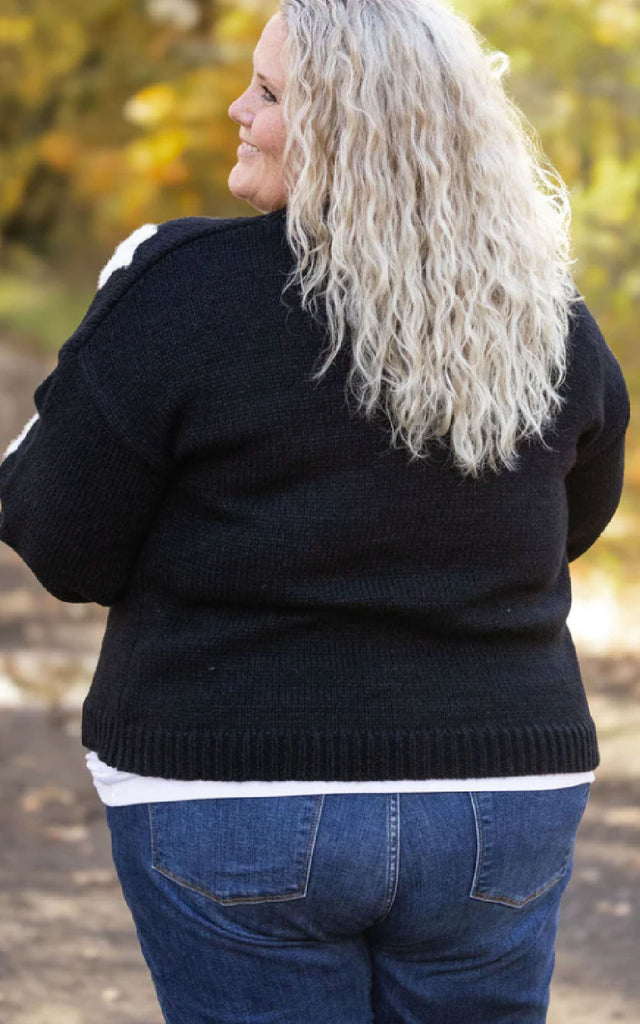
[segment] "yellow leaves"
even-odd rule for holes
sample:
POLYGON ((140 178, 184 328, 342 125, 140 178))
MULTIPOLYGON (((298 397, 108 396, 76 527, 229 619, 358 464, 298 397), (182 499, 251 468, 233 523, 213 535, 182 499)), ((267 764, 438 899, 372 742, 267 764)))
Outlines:
POLYGON ((595 5, 593 34, 597 42, 604 46, 612 46, 630 49, 637 45, 640 34, 640 28, 637 5, 634 0, 605 0, 595 5))
POLYGON ((81 154, 79 171, 74 180, 74 189, 79 196, 97 200, 108 195, 118 188, 118 182, 122 175, 122 157, 120 149, 115 147, 103 147, 96 149, 86 150, 81 154))
POLYGON ((58 171, 73 171, 81 148, 81 144, 78 138, 69 132, 59 129, 49 131, 38 140, 38 152, 42 160, 58 171))
POLYGON ((507 16, 511 13, 508 9, 511 5, 511 0, 459 0, 454 4, 448 4, 474 24, 483 18, 489 18, 493 16, 507 16))
POLYGON ((86 52, 89 45, 89 40, 84 26, 73 20, 61 19, 54 24, 49 26, 50 36, 48 41, 50 49, 47 59, 48 74, 62 75, 71 72, 76 68, 86 52))
POLYGON ((601 208, 606 210, 606 220, 624 225, 637 214, 637 202, 640 191, 640 162, 626 163, 612 156, 601 157, 596 166, 594 177, 594 188, 599 197, 601 208))
POLYGON ((640 191, 640 161, 632 162, 622 162, 613 153, 600 156, 594 167, 593 182, 590 191, 593 205, 602 211, 607 223, 623 225, 636 215, 637 207, 637 198, 640 191))
POLYGON ((78 196, 117 210, 117 222, 122 224, 135 223, 137 217, 152 207, 152 203, 157 197, 157 190, 163 186, 188 186, 191 172, 184 153, 190 148, 194 148, 194 140, 187 129, 178 127, 157 130, 122 147, 116 146, 87 150, 80 154, 74 181, 74 191, 78 196))
POLYGON ((219 120, 213 120, 198 130, 196 148, 203 152, 217 151, 226 154, 231 161, 229 168, 235 163, 235 151, 239 143, 237 126, 229 126, 221 124, 219 120))
POLYGON ((254 35, 257 23, 254 12, 235 6, 218 17, 215 28, 215 40, 219 43, 249 43, 254 35))
POLYGON ((226 61, 250 58, 266 21, 273 14, 278 10, 278 4, 265 3, 260 1, 239 3, 237 1, 233 4, 221 9, 214 26, 211 37, 218 50, 226 61))
POLYGON ((37 158, 37 140, 28 139, 13 147, 3 154, 0 163, 0 214, 5 215, 12 212, 23 202, 32 166, 37 158))
POLYGON ((156 202, 158 193, 157 188, 149 179, 143 179, 139 178, 128 182, 122 189, 117 199, 118 221, 122 224, 132 229, 144 222, 152 219, 151 214, 155 208, 157 214, 156 202))
POLYGON ((71 72, 78 67, 88 46, 88 40, 82 25, 73 20, 37 17, 32 19, 0 19, 0 47, 6 34, 15 35, 13 55, 21 70, 13 77, 12 86, 25 102, 34 105, 46 99, 57 83, 58 78, 71 72))
POLYGON ((200 123, 206 126, 212 121, 228 121, 227 111, 230 104, 247 86, 247 74, 245 70, 242 78, 232 73, 228 67, 211 66, 196 69, 183 77, 182 82, 183 86, 181 94, 181 117, 184 122, 200 123))
POLYGON ((201 196, 194 188, 189 189, 184 189, 179 192, 176 199, 177 204, 176 209, 176 216, 181 217, 201 215, 203 206, 201 196))
POLYGON ((18 171, 7 175, 0 179, 0 214, 5 215, 17 208, 24 193, 26 182, 26 173, 18 171))
POLYGON ((185 75, 176 83, 156 83, 138 92, 126 102, 123 109, 125 119, 144 130, 142 136, 129 143, 124 154, 127 167, 137 174, 150 175, 157 182, 174 185, 189 181, 189 168, 181 156, 187 151, 201 156, 206 153, 229 153, 229 160, 237 143, 237 131, 228 118, 228 106, 244 87, 239 85, 239 76, 228 69, 215 67, 198 68, 185 75))
POLYGON ((565 125, 570 118, 575 112, 578 105, 578 98, 575 93, 566 88, 561 88, 556 90, 551 100, 554 109, 554 113, 557 123, 565 125))
POLYGON ((201 12, 195 0, 147 0, 146 8, 148 17, 152 20, 160 23, 165 22, 182 31, 188 31, 196 27, 200 20, 201 12))
POLYGON ((640 489, 640 444, 631 444, 627 443, 625 455, 625 481, 627 486, 632 486, 640 489))
POLYGON ((59 79, 76 69, 86 51, 87 41, 83 26, 71 20, 35 18, 25 38, 15 47, 14 58, 20 69, 12 78, 12 87, 26 104, 33 106, 47 101, 52 89, 57 89, 59 79))
POLYGON ((21 44, 27 42, 33 34, 35 25, 33 17, 21 16, 2 16, 0 19, 0 45, 7 44, 21 44))
POLYGON ((534 66, 534 54, 527 48, 521 46, 515 48, 509 52, 510 64, 510 72, 511 76, 522 75, 529 73, 534 66))
POLYGON ((144 138, 136 140, 128 145, 125 150, 125 155, 128 165, 139 174, 144 174, 157 181, 165 181, 167 172, 173 180, 183 172, 179 167, 170 167, 180 157, 188 146, 189 134, 185 129, 178 127, 173 127, 159 131, 144 138))
POLYGON ((608 269, 603 265, 596 263, 590 263, 583 268, 580 277, 582 290, 591 296, 607 288, 609 277, 608 269))
POLYGON ((178 112, 178 107, 175 89, 169 83, 156 83, 140 91, 130 98, 124 106, 123 113, 125 119, 131 123, 146 126, 153 126, 157 125, 178 112))
POLYGON ((245 77, 231 76, 226 69, 214 66, 198 68, 182 76, 177 83, 155 83, 138 92, 125 102, 123 109, 124 120, 144 128, 173 128, 187 124, 199 124, 206 128, 211 122, 226 119, 229 105, 246 87, 245 77))

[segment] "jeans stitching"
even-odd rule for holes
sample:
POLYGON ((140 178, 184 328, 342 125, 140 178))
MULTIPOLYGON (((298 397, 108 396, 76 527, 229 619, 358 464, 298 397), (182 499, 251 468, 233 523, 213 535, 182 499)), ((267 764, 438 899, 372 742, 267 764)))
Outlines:
POLYGON ((521 900, 516 899, 507 895, 497 894, 487 894, 480 891, 472 893, 472 897, 485 902, 490 902, 517 908, 522 907, 538 897, 552 887, 564 877, 569 863, 569 858, 563 868, 556 876, 544 886, 525 898, 521 900))
POLYGON ((306 896, 311 863, 319 826, 320 817, 324 802, 324 794, 317 794, 314 812, 312 817, 303 864, 303 880, 291 893, 245 896, 221 897, 217 894, 174 873, 164 866, 156 862, 159 856, 157 841, 157 833, 153 811, 153 803, 148 803, 148 813, 151 835, 152 869, 182 887, 195 892, 211 900, 220 905, 251 904, 270 902, 284 902, 299 899, 306 896))
POLYGON ((476 838, 476 858, 474 872, 469 896, 473 899, 475 894, 481 865, 484 855, 484 834, 481 827, 480 818, 480 813, 475 792, 470 792, 469 795, 472 807, 474 819, 476 838))
POLYGON ((305 858, 306 858, 303 871, 304 875, 304 882, 302 895, 306 896, 307 892, 312 861, 319 829, 319 824, 324 803, 325 794, 318 794, 309 834, 305 858))
MULTIPOLYGON (((493 903, 517 909, 524 907, 555 886, 565 877, 571 860, 572 851, 571 849, 561 868, 555 876, 543 886, 523 899, 517 899, 505 894, 485 893, 477 888, 480 871, 483 863, 485 850, 484 835, 482 824, 482 814, 475 793, 471 792, 470 796, 473 809, 477 841, 477 848, 476 863, 469 897, 480 901, 493 903)), ((584 813, 590 792, 590 784, 587 783, 581 813, 581 817, 584 813)))
POLYGON ((238 903, 249 904, 271 902, 283 902, 303 898, 305 893, 299 888, 290 894, 263 895, 249 896, 238 896, 226 898, 221 897, 207 889, 198 886, 174 874, 163 866, 153 864, 153 869, 182 887, 195 892, 222 905, 230 905, 238 903))
POLYGON ((399 876, 399 859, 400 815, 399 810, 400 794, 389 794, 387 800, 387 875, 385 889, 385 898, 381 914, 371 922, 371 927, 383 922, 391 911, 397 892, 399 876), (394 842, 392 820, 392 801, 395 801, 396 811, 396 833, 394 842))

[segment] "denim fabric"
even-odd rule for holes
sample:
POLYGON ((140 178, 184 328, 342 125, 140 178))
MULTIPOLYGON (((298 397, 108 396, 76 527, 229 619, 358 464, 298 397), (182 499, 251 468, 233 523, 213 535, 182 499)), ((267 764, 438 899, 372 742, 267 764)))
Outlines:
POLYGON ((546 1018, 561 896, 570 877, 576 833, 589 796, 590 783, 569 788, 522 792, 335 794, 196 800, 107 807, 114 861, 167 1024, 431 1024, 541 1024, 546 1018))

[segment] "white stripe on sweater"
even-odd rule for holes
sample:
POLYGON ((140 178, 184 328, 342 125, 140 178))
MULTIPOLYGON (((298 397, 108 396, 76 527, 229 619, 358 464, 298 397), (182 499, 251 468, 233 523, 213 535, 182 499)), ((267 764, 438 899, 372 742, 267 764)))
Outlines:
MULTIPOLYGON (((128 237, 119 243, 111 257, 100 272, 98 280, 98 290, 102 288, 114 271, 130 265, 133 259, 136 249, 145 241, 157 233, 159 225, 148 223, 138 228, 128 237)), ((3 454, 1 462, 18 448, 39 416, 37 411, 23 428, 19 435, 10 442, 3 454)))
POLYGON ((147 223, 134 231, 131 235, 118 244, 111 258, 101 271, 98 280, 98 290, 102 288, 113 272, 118 269, 129 266, 139 245, 157 233, 159 225, 147 223))
POLYGON ((4 461, 6 457, 17 449, 26 436, 33 425, 39 418, 39 414, 36 412, 24 427, 19 435, 13 440, 10 443, 7 447, 0 461, 4 461))

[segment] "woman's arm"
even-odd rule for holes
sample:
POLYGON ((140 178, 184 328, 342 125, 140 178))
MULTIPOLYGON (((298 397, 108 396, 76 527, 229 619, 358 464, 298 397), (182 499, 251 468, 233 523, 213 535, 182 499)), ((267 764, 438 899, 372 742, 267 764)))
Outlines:
POLYGON ((592 546, 614 516, 622 493, 624 473, 625 437, 624 433, 613 440, 604 450, 587 462, 574 467, 565 479, 569 513, 567 552, 568 562, 575 560, 592 546))
POLYGON ((575 462, 565 479, 568 508, 567 556, 569 561, 576 559, 593 545, 611 520, 618 506, 623 488, 625 451, 625 434, 630 420, 630 401, 622 370, 586 304, 581 303, 578 309, 575 334, 572 338, 573 354, 577 384, 573 397, 579 415, 580 435, 577 442, 575 462))
POLYGON ((168 478, 166 471, 150 464, 118 437, 95 402, 84 377, 77 354, 67 354, 33 395, 38 414, 19 444, 8 453, 0 466, 0 539, 17 552, 45 588, 58 599, 67 602, 95 602, 108 607, 117 601, 127 586, 136 558, 163 500, 168 478))
MULTIPOLYGON (((182 367, 176 363, 174 340, 185 317, 179 303, 166 298, 170 279, 165 258, 192 240, 218 229, 219 222, 211 218, 181 218, 159 225, 145 224, 120 243, 100 274, 97 291, 81 323, 60 349, 57 366, 33 393, 37 412, 6 450, 0 466, 0 539, 15 550, 47 590, 62 601, 113 604, 126 589, 135 561, 164 496, 170 465, 170 439, 179 396, 182 367)), ((178 280, 173 291, 180 295, 186 290, 178 280)))

